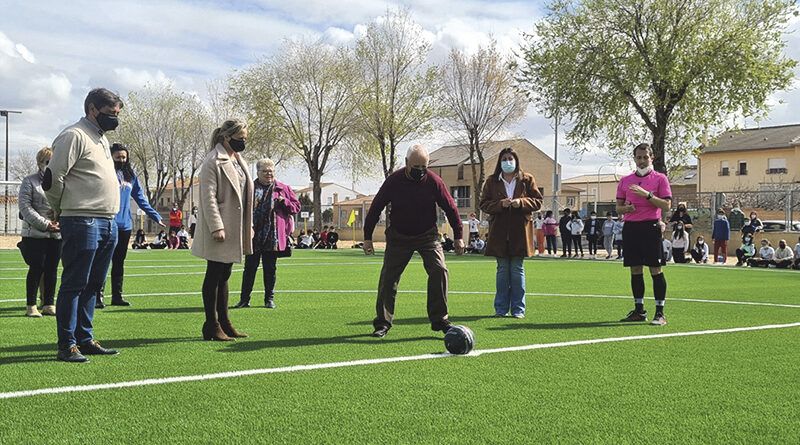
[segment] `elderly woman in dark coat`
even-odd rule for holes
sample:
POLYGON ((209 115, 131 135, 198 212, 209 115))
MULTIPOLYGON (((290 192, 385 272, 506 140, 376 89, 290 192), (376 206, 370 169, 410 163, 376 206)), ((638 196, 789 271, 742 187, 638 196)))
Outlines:
POLYGON ((519 158, 512 148, 506 148, 500 152, 494 173, 486 180, 481 194, 480 209, 489 214, 490 225, 485 255, 496 257, 497 263, 496 294, 494 304, 496 317, 509 315, 522 319, 525 315, 525 273, 523 263, 524 257, 533 256, 533 213, 541 208, 542 196, 537 187, 533 176, 520 170, 519 158))

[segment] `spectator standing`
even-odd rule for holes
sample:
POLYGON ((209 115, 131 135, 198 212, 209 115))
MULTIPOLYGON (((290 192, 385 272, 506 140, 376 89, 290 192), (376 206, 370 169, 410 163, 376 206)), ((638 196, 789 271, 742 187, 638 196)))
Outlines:
MULTIPOLYGON (((110 148, 119 185, 120 199, 120 209, 115 218, 117 229, 117 244, 113 252, 111 270, 112 300, 110 304, 120 306, 130 306, 129 302, 123 298, 124 264, 133 227, 133 218, 130 203, 132 197, 139 208, 161 227, 165 227, 162 221, 160 214, 151 207, 130 164, 128 148, 122 144, 115 143, 110 148)), ((96 296, 95 307, 101 309, 105 307, 104 295, 105 279, 102 287, 96 296)))
POLYGON ((22 238, 18 245, 25 262, 29 267, 26 278, 26 316, 38 318, 43 315, 56 316, 54 301, 58 264, 60 257, 61 238, 59 224, 42 188, 42 179, 53 152, 48 146, 38 151, 36 158, 38 171, 24 178, 20 186, 18 201, 20 214, 23 220, 21 233, 22 238), (42 313, 38 311, 36 302, 40 281, 42 282, 42 313))
POLYGON ((562 246, 562 258, 572 256, 572 235, 568 225, 572 219, 571 212, 569 208, 564 208, 562 217, 559 220, 559 230, 561 238, 562 246))
POLYGON ((189 229, 189 234, 193 240, 196 228, 197 218, 197 207, 193 205, 191 212, 191 213, 188 219, 189 229))
POLYGON ((596 212, 592 211, 590 214, 589 220, 585 223, 584 230, 587 239, 589 255, 593 260, 597 254, 597 243, 599 235, 602 231, 602 222, 597 219, 596 212))
POLYGON ((257 178, 254 183, 254 204, 253 208, 254 236, 252 240, 253 253, 245 257, 244 273, 242 279, 240 301, 233 307, 238 308, 249 307, 255 279, 260 262, 261 263, 265 291, 264 306, 271 309, 276 307, 274 290, 276 282, 277 259, 291 255, 289 238, 294 229, 294 217, 300 210, 301 204, 291 187, 275 179, 275 163, 270 159, 266 158, 258 161, 256 166, 257 178))
POLYGON ((739 202, 734 202, 733 208, 731 210, 728 215, 728 219, 730 224, 731 231, 732 230, 740 231, 743 227, 745 222, 745 216, 739 206, 739 202))
POLYGON ((43 189, 59 223, 62 237, 62 279, 56 302, 56 315, 58 338, 58 360, 76 363, 89 361, 84 355, 117 355, 117 350, 104 348, 94 339, 93 320, 96 293, 100 290, 105 279, 117 240, 117 229, 115 219, 120 207, 119 185, 106 133, 117 128, 119 114, 123 105, 120 97, 106 89, 100 88, 89 91, 84 103, 85 117, 63 130, 53 143, 53 154, 42 180, 43 189))
POLYGON ((174 203, 172 209, 169 214, 169 234, 177 233, 183 223, 183 216, 182 212, 178 207, 177 203, 174 203))
POLYGON ((479 229, 480 223, 475 212, 471 212, 468 217, 469 235, 469 241, 473 240, 480 237, 479 229))
POLYGON ((713 258, 716 263, 724 264, 727 260, 727 245, 730 238, 730 226, 723 209, 720 208, 717 213, 713 226, 712 234, 713 246, 713 258))
POLYGON ((239 120, 228 120, 212 132, 211 147, 200 168, 200 203, 196 235, 192 248, 192 254, 205 259, 207 264, 202 290, 205 318, 201 336, 206 340, 230 341, 237 337, 247 337, 233 326, 228 313, 229 288, 228 283, 234 263, 241 263, 243 255, 253 254, 253 185, 248 166, 240 154, 245 150, 248 133, 246 122, 239 120))
POLYGON ((763 239, 761 242, 761 247, 758 252, 758 255, 748 260, 748 264, 752 267, 767 267, 774 258, 775 253, 775 249, 771 246, 769 240, 763 239))
POLYGON ((741 266, 749 263, 749 260, 755 256, 756 249, 753 243, 753 239, 752 235, 748 234, 743 237, 741 246, 736 250, 737 260, 736 266, 741 266))
POLYGON ((494 303, 495 315, 503 317, 509 314, 516 318, 523 318, 526 312, 525 291, 525 272, 523 258, 533 256, 533 226, 530 215, 541 207, 542 196, 537 187, 534 177, 520 169, 518 154, 511 148, 504 148, 499 154, 494 172, 484 184, 481 194, 480 209, 490 215, 489 244, 484 255, 495 257, 497 262, 496 283, 496 293, 494 303))
POLYGON ((603 244, 605 249, 607 253, 606 259, 610 259, 612 255, 613 251, 614 231, 615 222, 611 212, 607 212, 605 221, 604 221, 602 226, 603 244))
POLYGON ((624 253, 623 249, 624 245, 623 239, 624 223, 624 215, 620 215, 614 225, 613 233, 614 237, 614 244, 617 250, 617 259, 624 259, 624 253))
POLYGON ((775 253, 773 259, 770 264, 778 268, 789 268, 793 264, 794 255, 792 249, 787 246, 786 240, 780 239, 778 249, 775 249, 775 253))
POLYGON ((533 221, 534 226, 535 238, 535 242, 538 253, 539 256, 543 255, 545 250, 545 242, 544 223, 544 219, 541 212, 537 212, 536 217, 533 221))
POLYGON ((543 229, 546 241, 548 255, 556 256, 558 251, 557 244, 557 235, 558 223, 554 217, 553 212, 554 211, 548 210, 545 215, 543 225, 543 229))
POLYGON ((696 242, 691 251, 691 256, 695 263, 708 263, 709 248, 708 244, 704 240, 703 236, 698 236, 696 242))
POLYGON ((571 218, 566 227, 571 235, 571 241, 574 247, 574 253, 573 257, 577 258, 580 251, 580 257, 584 257, 582 246, 582 242, 581 238, 583 232, 584 224, 577 211, 572 211, 571 218))
POLYGON ((687 214, 687 208, 685 203, 679 203, 677 209, 673 213, 670 218, 671 230, 674 231, 675 227, 679 222, 683 224, 684 231, 690 234, 693 227, 692 221, 691 217, 687 214))

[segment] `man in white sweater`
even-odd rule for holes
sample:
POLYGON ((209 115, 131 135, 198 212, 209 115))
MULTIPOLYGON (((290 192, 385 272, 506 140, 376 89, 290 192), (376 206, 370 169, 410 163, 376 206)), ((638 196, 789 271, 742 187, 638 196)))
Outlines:
POLYGON ((771 264, 778 268, 789 268, 792 264, 794 257, 793 252, 791 248, 787 246, 786 240, 781 239, 779 242, 779 247, 775 251, 773 259, 770 263, 771 264))
POLYGON ((117 129, 118 115, 123 105, 118 95, 99 87, 89 92, 84 103, 85 117, 62 131, 53 143, 53 154, 43 178, 43 188, 59 222, 62 236, 62 277, 56 305, 58 341, 58 360, 76 363, 89 361, 84 355, 113 355, 118 351, 104 348, 94 339, 92 323, 95 305, 95 295, 104 282, 117 239, 117 230, 114 218, 119 209, 119 185, 105 132, 117 129))

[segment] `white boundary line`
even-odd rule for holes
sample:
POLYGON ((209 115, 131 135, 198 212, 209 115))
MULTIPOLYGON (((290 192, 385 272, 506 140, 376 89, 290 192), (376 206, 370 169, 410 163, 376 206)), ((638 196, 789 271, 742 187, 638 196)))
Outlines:
MULTIPOLYGON (((0 399, 9 399, 58 394, 138 387, 166 384, 215 380, 257 375, 297 372, 371 365, 436 359, 454 357, 447 353, 369 359, 279 367, 254 369, 207 374, 148 379, 110 383, 46 388, 0 393, 0 399)), ((632 336, 603 338, 525 345, 472 351, 467 357, 477 357, 488 354, 524 351, 617 342, 720 334, 800 327, 800 321, 795 323, 766 325, 734 328, 632 336)))
MULTIPOLYGON (((794 308, 800 308, 800 304, 788 304, 746 301, 669 297, 668 301, 692 302, 701 303, 760 306, 794 308)), ((549 297, 586 298, 617 299, 630 299, 633 297, 620 295, 584 294, 546 293, 534 292, 526 292, 526 296, 549 297)), ((320 294, 324 293, 333 294, 359 293, 374 294, 377 290, 344 290, 338 289, 326 290, 322 289, 310 290, 298 290, 276 290, 277 293, 286 294, 320 294)), ((126 294, 127 297, 183 296, 200 295, 201 291, 183 292, 144 293, 136 294, 126 294)), ((449 294, 475 295, 494 295, 494 292, 486 291, 448 291, 449 294)), ((397 293, 412 294, 425 294, 426 290, 398 290, 397 293)), ((3 299, 0 303, 11 302, 22 302, 26 299, 3 299)), ((229 293, 236 294, 241 290, 230 290, 229 293)))

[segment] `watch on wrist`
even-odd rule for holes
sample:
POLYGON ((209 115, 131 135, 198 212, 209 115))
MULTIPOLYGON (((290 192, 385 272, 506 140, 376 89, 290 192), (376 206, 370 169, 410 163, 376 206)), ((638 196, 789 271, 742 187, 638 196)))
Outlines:
POLYGON ((653 196, 652 192, 648 192, 648 194, 646 198, 647 200, 651 200, 653 197, 653 196))

